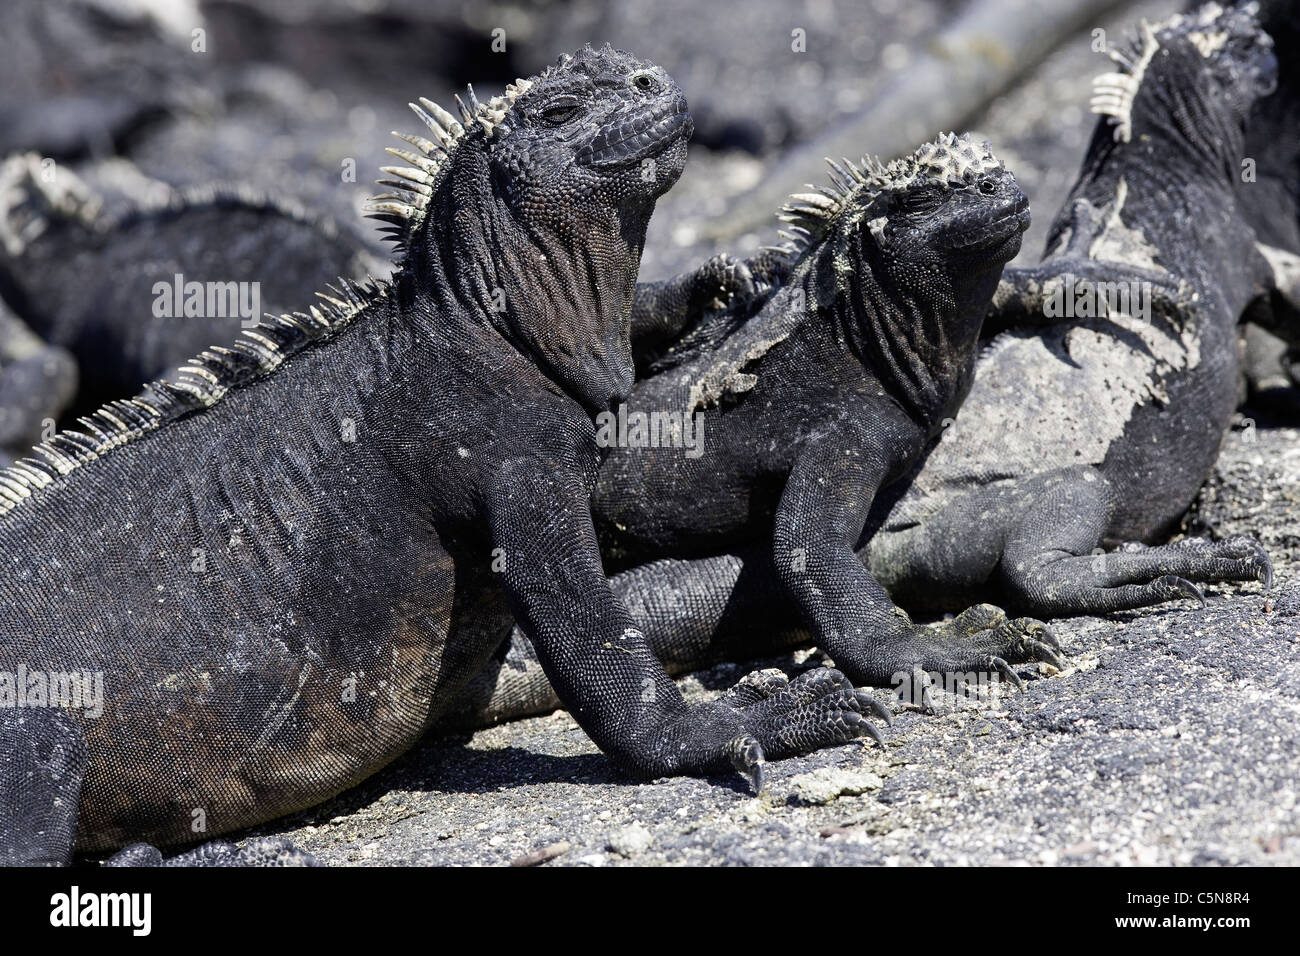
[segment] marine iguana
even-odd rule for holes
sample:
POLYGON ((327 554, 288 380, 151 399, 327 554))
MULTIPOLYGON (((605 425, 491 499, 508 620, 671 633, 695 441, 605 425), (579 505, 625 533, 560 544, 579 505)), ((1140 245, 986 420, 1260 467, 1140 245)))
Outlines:
POLYGON ((865 695, 830 669, 795 681, 747 680, 718 702, 688 707, 613 594, 602 571, 588 504, 600 458, 593 417, 631 390, 628 317, 646 225, 656 200, 681 174, 691 124, 684 97, 662 70, 620 51, 585 49, 484 104, 471 94, 459 121, 427 100, 417 109, 434 137, 407 136, 400 188, 376 201, 404 255, 393 282, 348 283, 318 306, 247 331, 233 347, 204 351, 175 383, 155 382, 139 398, 112 403, 1 475, 0 668, 12 697, 20 667, 37 690, 70 673, 103 677, 102 717, 44 707, 0 707, 0 845, 8 862, 63 862, 75 847, 94 853, 141 839, 164 846, 219 834, 315 804, 367 777, 408 748, 499 645, 513 615, 532 640, 559 695, 596 743, 621 766, 645 775, 743 771, 759 783, 764 762, 865 734, 865 695))
POLYGON ((1237 325, 1247 306, 1271 288, 1274 276, 1237 204, 1237 186, 1247 118, 1257 98, 1271 90, 1277 68, 1271 42, 1249 10, 1206 5, 1195 12, 1147 25, 1126 50, 1112 51, 1121 71, 1097 78, 1093 106, 1101 114, 1078 181, 1052 227, 1044 260, 1036 269, 1008 270, 998 300, 1008 318, 1049 325, 1017 327, 996 338, 982 358, 968 401, 869 542, 869 566, 901 603, 943 607, 993 592, 1025 612, 1052 616, 1126 610, 1202 593, 1194 582, 1271 579, 1271 566, 1260 545, 1243 536, 1215 542, 1197 538, 1157 546, 1184 512, 1212 468, 1238 398, 1237 325), (1094 312, 1061 314, 1050 305, 1071 295, 1094 312), (1117 544, 1121 547, 1102 556, 1098 546, 1117 544))
POLYGON ((948 134, 892 165, 836 165, 832 187, 796 196, 784 209, 791 246, 785 281, 754 316, 710 349, 638 384, 626 408, 626 418, 674 412, 706 442, 699 454, 683 454, 681 447, 616 446, 603 465, 592 504, 608 567, 618 569, 656 559, 718 556, 756 545, 758 563, 770 558, 780 588, 798 607, 819 644, 854 683, 884 684, 912 667, 1010 671, 1005 658, 1056 660, 1046 628, 1036 622, 991 620, 983 611, 938 629, 916 627, 895 607, 852 552, 876 493, 905 472, 956 409, 969 387, 982 322, 1005 263, 1015 256, 1029 221, 1028 200, 987 146, 948 134))
POLYGON ((176 190, 160 201, 142 202, 113 217, 101 213, 101 199, 71 171, 31 154, 12 156, 0 166, 0 294, 40 337, 73 353, 83 371, 78 410, 86 413, 109 401, 134 395, 146 382, 175 375, 179 367, 208 346, 232 341, 265 314, 279 314, 301 304, 340 275, 357 281, 374 272, 386 275, 387 265, 366 251, 363 239, 286 197, 264 194, 242 184, 219 184, 176 190))

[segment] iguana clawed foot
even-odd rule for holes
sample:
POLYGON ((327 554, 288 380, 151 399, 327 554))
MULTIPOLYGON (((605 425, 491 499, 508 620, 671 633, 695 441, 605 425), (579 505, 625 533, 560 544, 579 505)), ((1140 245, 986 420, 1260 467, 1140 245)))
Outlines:
POLYGON ((1267 591, 1272 585, 1272 564, 1263 548, 1250 537, 1237 536, 1220 541, 1192 537, 1169 545, 1153 546, 1131 543, 1104 555, 1058 557, 1021 576, 1017 584, 1038 614, 1078 614, 1101 613, 1140 608, 1186 597, 1196 599, 1203 607, 1206 602, 1198 583, 1259 580, 1267 591))
POLYGON ((1060 644, 1046 624, 1033 618, 1008 618, 1004 611, 990 604, 978 604, 943 622, 923 625, 908 625, 900 631, 863 647, 859 660, 835 658, 837 664, 860 683, 897 688, 915 683, 915 694, 924 698, 912 701, 923 710, 933 710, 928 697, 927 681, 914 682, 914 675, 921 673, 949 688, 990 680, 1009 683, 1020 689, 1024 684, 1011 668, 1012 664, 1043 662, 1064 670, 1060 644))
POLYGON ((103 862, 105 867, 243 867, 247 866, 270 867, 312 867, 321 865, 311 854, 299 849, 283 839, 273 838, 257 838, 250 841, 242 848, 226 842, 216 841, 199 846, 165 860, 160 850, 150 844, 138 843, 125 848, 103 862))
POLYGON ((747 263, 725 252, 714 256, 702 265, 698 273, 697 296, 704 300, 704 308, 719 309, 730 307, 742 308, 756 295, 756 284, 747 263))
POLYGON ((791 681, 777 671, 753 671, 719 699, 718 703, 734 710, 748 733, 731 740, 728 749, 734 768, 748 778, 756 793, 763 790, 763 773, 766 760, 792 757, 867 736, 884 748, 883 736, 867 714, 892 724, 892 713, 866 690, 856 688, 839 670, 819 668, 805 672, 791 681))
POLYGON ((1060 644, 1046 624, 1031 617, 1008 618, 1003 610, 990 604, 980 604, 967 609, 948 621, 916 628, 914 633, 918 655, 913 668, 956 676, 972 672, 993 675, 1019 689, 1023 689, 1023 683, 1009 665, 1042 661, 1062 670, 1066 666, 1060 655, 1060 644))

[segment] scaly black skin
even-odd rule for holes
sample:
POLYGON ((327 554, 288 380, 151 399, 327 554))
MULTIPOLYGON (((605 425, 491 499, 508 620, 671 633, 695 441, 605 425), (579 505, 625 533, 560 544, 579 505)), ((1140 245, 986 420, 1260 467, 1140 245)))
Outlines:
MULTIPOLYGON (((1258 94, 1271 88, 1272 54, 1251 18, 1231 14, 1232 41, 1218 58, 1207 60, 1185 39, 1166 34, 1134 104, 1132 142, 1117 144, 1109 122, 1100 123, 1076 188, 1054 223, 1047 257, 1037 269, 1006 271, 990 321, 1003 331, 977 366, 974 388, 927 458, 881 496, 858 542, 858 556, 894 600, 930 614, 988 599, 1036 616, 1103 613, 1199 594, 1195 581, 1270 579, 1268 558, 1254 541, 1242 538, 1148 547, 1135 542, 1102 557, 1102 543, 1157 541, 1182 514, 1212 466, 1237 399, 1237 322, 1276 287, 1236 199, 1245 121, 1258 94), (1120 319, 1052 319, 1043 313, 1044 292, 1069 276, 1152 283, 1152 323, 1146 331, 1120 319), (1155 249, 1153 270, 1135 254, 1134 232, 1155 249), (1123 208, 1114 208, 1120 181, 1128 183, 1123 208), (1169 121, 1171 114, 1196 120, 1186 127, 1169 121)), ((687 560, 666 560, 617 576, 612 583, 628 605, 659 626, 646 630, 658 654, 680 671, 735 657, 738 644, 753 655, 797 643, 801 622, 789 614, 779 581, 760 553, 752 552, 687 560)), ((460 722, 484 722, 555 706, 525 643, 517 641, 499 661, 496 687, 480 686, 460 722)), ((707 507, 694 519, 706 530, 717 507, 707 507)), ((971 610, 961 630, 976 628, 983 611, 971 610)))
MULTIPOLYGON (((365 294, 349 289, 326 333, 304 335, 310 316, 258 330, 285 345, 249 365, 231 352, 207 365, 232 367, 230 390, 98 450, 66 475, 41 482, 0 520, 0 546, 9 557, 0 573, 0 670, 102 671, 106 694, 99 720, 48 708, 0 709, 0 846, 9 862, 64 862, 75 847, 100 852, 140 839, 165 846, 233 830, 317 803, 365 778, 408 748, 494 652, 514 615, 535 644, 551 681, 583 727, 618 764, 645 775, 761 770, 764 758, 802 752, 864 733, 859 694, 837 673, 779 688, 751 683, 708 707, 688 707, 607 585, 587 505, 601 459, 592 416, 626 396, 632 381, 628 320, 644 233, 656 199, 678 179, 691 126, 683 96, 662 70, 609 48, 583 51, 532 81, 488 134, 473 123, 440 169, 395 283, 365 294), (9 770, 34 767, 41 786, 19 785, 9 770)), ((181 404, 184 390, 158 386, 151 401, 181 404)), ((120 417, 148 419, 142 402, 110 409, 120 417)))
POLYGON ((236 314, 155 316, 156 283, 171 285, 177 273, 187 282, 258 283, 261 304, 254 323, 265 313, 277 315, 301 305, 339 276, 360 280, 383 264, 366 254, 360 237, 287 201, 234 186, 201 187, 180 192, 166 202, 140 206, 114 218, 98 213, 99 199, 66 168, 43 169, 37 156, 10 157, 0 182, 6 214, 5 233, 16 238, 34 236, 0 252, 0 296, 43 339, 72 353, 81 368, 81 388, 75 412, 82 415, 109 401, 134 395, 144 384, 159 378, 173 378, 177 369, 207 347, 236 339, 245 320, 236 314))

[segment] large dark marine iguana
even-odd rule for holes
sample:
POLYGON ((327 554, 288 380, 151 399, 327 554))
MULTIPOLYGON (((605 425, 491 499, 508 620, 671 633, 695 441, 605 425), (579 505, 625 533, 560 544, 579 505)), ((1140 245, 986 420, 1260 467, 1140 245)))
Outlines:
POLYGON ((0 849, 6 862, 66 862, 74 848, 99 852, 140 840, 163 845, 190 842, 311 806, 365 778, 409 748, 509 633, 512 613, 532 640, 561 698, 598 745, 619 765, 646 776, 743 771, 758 783, 764 762, 867 734, 866 696, 829 668, 794 681, 747 681, 717 702, 688 707, 606 583, 588 507, 600 458, 593 417, 627 395, 633 379, 627 324, 645 229, 656 200, 681 174, 691 124, 684 97, 662 70, 619 51, 587 49, 484 104, 471 97, 459 121, 429 102, 421 111, 433 139, 411 136, 399 188, 376 203, 403 246, 403 265, 391 283, 344 285, 322 305, 249 330, 233 347, 204 351, 175 383, 155 382, 137 399, 112 403, 0 475, 0 694, 0 849), (79 710, 33 705, 73 674, 102 682, 103 694, 79 710))
MULTIPOLYGON (((1276 287, 1276 273, 1257 249, 1236 197, 1245 119, 1257 97, 1269 90, 1275 64, 1269 43, 1249 12, 1210 7, 1145 29, 1131 51, 1117 53, 1124 72, 1099 78, 1097 107, 1108 115, 1095 132, 1079 182, 1054 224, 1042 266, 1005 272, 990 320, 1000 332, 979 360, 971 392, 926 459, 882 495, 858 542, 858 556, 894 600, 930 614, 987 599, 1038 616, 1099 613, 1200 594, 1195 582, 1271 579, 1268 557, 1251 539, 1193 540, 1149 548, 1138 542, 1101 555, 1102 543, 1157 541, 1181 515, 1212 467, 1236 401, 1238 375, 1236 333, 1238 319, 1276 287), (1148 322, 1118 311, 1085 319, 1045 314, 1044 300, 1082 278, 1150 295, 1148 322)), ((802 622, 790 616, 777 579, 750 555, 735 554, 694 560, 662 560, 613 578, 612 584, 641 618, 654 650, 678 672, 797 643, 802 622)), ((498 655, 496 686, 480 682, 458 715, 462 724, 489 722, 556 706, 530 648, 519 636, 498 655)), ((703 320, 700 349, 716 349, 737 321, 714 315, 703 320)))
MULTIPOLYGON (((602 466, 592 506, 608 569, 629 569, 611 582, 671 661, 706 635, 764 626, 733 604, 727 608, 728 624, 692 634, 696 594, 744 592, 761 577, 770 594, 787 600, 851 681, 882 684, 916 667, 1011 672, 1006 659, 1058 661, 1047 628, 1032 620, 1009 621, 995 607, 979 607, 944 625, 918 628, 889 599, 852 551, 876 494, 904 473, 955 411, 969 386, 984 317, 1005 263, 1015 256, 1029 219, 1028 203, 1012 176, 985 146, 947 134, 894 164, 834 165, 833 185, 794 197, 784 210, 789 248, 746 266, 758 288, 778 284, 756 313, 717 338, 689 335, 654 364, 659 371, 638 383, 618 420, 648 424, 669 414, 678 433, 695 432, 693 452, 662 434, 659 446, 598 432, 616 445, 602 466)), ((516 684, 531 657, 521 637, 498 666, 498 681, 516 684)), ((464 711, 504 712, 482 697, 487 679, 479 680, 464 711)))

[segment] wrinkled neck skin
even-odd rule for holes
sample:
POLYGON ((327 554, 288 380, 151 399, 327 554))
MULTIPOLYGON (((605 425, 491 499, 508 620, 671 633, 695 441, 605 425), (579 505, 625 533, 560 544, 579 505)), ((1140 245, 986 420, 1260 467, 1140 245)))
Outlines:
POLYGON ((850 272, 840 274, 832 311, 853 351, 922 428, 931 433, 942 427, 943 418, 953 415, 970 387, 978 347, 979 333, 1005 263, 998 261, 945 262, 943 267, 901 280, 879 247, 864 234, 857 237, 851 259, 858 266, 850 272))
POLYGON ((417 311, 416 321, 428 323, 427 335, 436 339, 461 336, 478 340, 489 353, 499 348, 516 351, 538 366, 547 378, 594 415, 627 397, 634 377, 629 338, 631 308, 646 228, 655 203, 648 199, 640 209, 627 202, 619 209, 598 194, 584 199, 559 196, 550 204, 558 218, 524 217, 508 204, 495 184, 485 155, 460 156, 429 202, 427 219, 410 253, 407 267, 418 295, 430 308, 417 311))

